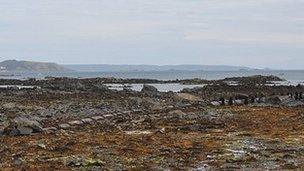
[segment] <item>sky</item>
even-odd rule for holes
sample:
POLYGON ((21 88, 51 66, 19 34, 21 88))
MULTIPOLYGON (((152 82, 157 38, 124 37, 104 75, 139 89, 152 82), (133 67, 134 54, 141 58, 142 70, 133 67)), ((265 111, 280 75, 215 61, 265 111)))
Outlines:
POLYGON ((260 68, 289 69, 304 69, 304 0, 0 0, 0 60, 14 59, 21 60, 46 61, 64 64, 154 64, 158 65, 175 64, 239 65, 260 68))

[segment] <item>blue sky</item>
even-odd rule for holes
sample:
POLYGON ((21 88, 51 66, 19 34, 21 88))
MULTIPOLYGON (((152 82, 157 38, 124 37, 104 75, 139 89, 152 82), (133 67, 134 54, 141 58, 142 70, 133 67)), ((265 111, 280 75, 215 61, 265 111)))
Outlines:
POLYGON ((274 68, 297 69, 304 69, 304 0, 110 0, 0 0, 0 60, 11 59, 45 61, 51 61, 63 64, 159 64, 211 64, 242 65, 261 68, 267 67, 274 68))

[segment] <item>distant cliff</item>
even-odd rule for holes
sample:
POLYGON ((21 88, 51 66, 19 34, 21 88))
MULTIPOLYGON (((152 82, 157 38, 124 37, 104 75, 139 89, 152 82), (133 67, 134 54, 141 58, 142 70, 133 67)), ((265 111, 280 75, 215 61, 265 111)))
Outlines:
POLYGON ((7 61, 0 62, 0 69, 3 71, 24 71, 41 72, 60 71, 70 71, 70 69, 68 69, 63 66, 59 65, 55 63, 40 62, 26 61, 9 60, 5 60, 7 61))

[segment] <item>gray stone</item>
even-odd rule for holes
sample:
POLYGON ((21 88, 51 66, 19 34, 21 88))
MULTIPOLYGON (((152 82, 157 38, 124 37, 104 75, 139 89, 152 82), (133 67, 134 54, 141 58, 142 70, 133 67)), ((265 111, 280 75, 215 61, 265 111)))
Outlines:
POLYGON ((70 125, 68 124, 60 124, 59 127, 61 129, 66 129, 70 128, 70 125))
POLYGON ((12 109, 16 107, 16 104, 14 103, 6 103, 2 105, 3 108, 8 109, 12 109))
POLYGON ((43 130, 42 126, 35 120, 26 118, 24 117, 16 117, 4 130, 4 134, 16 136, 17 135, 29 135, 33 133, 40 132, 44 131, 43 130))
POLYGON ((93 120, 90 118, 86 118, 81 120, 83 121, 81 122, 88 124, 93 123, 93 120))
POLYGON ((80 120, 74 120, 76 121, 72 121, 68 122, 69 125, 74 126, 78 125, 82 125, 84 123, 80 120))
POLYGON ((19 135, 29 135, 33 133, 33 129, 28 127, 26 127, 20 126, 22 127, 17 127, 18 131, 19 131, 19 135))

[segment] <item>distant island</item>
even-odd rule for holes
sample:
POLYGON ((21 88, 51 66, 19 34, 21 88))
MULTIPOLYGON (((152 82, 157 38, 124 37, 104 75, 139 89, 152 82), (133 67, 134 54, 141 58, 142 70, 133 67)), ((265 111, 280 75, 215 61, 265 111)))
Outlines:
POLYGON ((160 71, 231 71, 250 70, 255 70, 252 68, 240 66, 217 65, 112 65, 102 64, 88 65, 84 65, 78 64, 80 65, 64 65, 64 68, 65 67, 72 70, 86 72, 134 72, 138 71, 139 72, 160 71))
POLYGON ((3 71, 18 71, 23 72, 27 71, 34 72, 43 72, 60 71, 70 71, 70 69, 64 67, 64 66, 56 64, 56 63, 41 62, 25 61, 10 60, 6 60, 2 62, 0 62, 0 70, 3 71))
POLYGON ((145 72, 160 71, 158 72, 165 71, 230 71, 253 70, 255 69, 247 67, 239 66, 217 65, 118 65, 96 64, 89 65, 89 64, 66 65, 62 65, 54 63, 46 62, 22 61, 14 60, 6 60, 0 63, 0 71, 16 71, 23 72, 27 71, 32 72, 66 72, 70 71, 85 72, 145 72))

